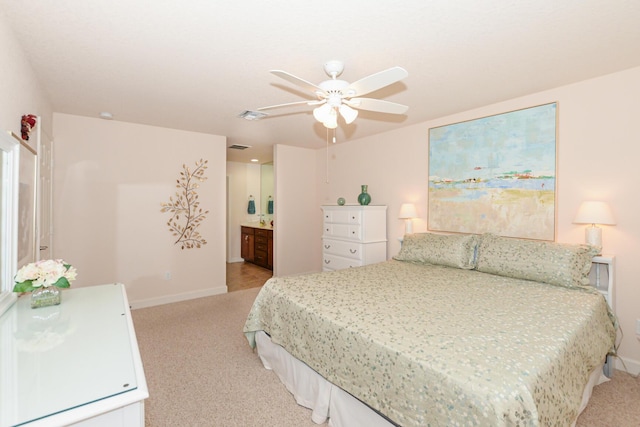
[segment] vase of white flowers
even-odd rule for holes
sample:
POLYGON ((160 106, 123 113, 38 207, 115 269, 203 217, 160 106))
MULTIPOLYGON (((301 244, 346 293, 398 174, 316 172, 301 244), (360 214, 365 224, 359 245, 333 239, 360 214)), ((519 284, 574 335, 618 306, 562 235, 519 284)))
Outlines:
POLYGON ((69 264, 59 258, 58 260, 43 260, 23 266, 17 273, 15 277, 15 285, 13 289, 14 292, 31 292, 31 307, 34 308, 60 304, 61 300, 61 295, 60 288, 68 288, 77 275, 76 269, 69 264))

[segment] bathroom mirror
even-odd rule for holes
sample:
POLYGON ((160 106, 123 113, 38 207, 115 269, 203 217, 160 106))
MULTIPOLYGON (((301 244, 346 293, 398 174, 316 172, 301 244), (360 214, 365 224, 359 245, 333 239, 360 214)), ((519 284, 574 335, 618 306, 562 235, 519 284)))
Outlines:
POLYGON ((268 224, 273 218, 274 211, 269 209, 270 201, 271 199, 271 206, 275 206, 274 187, 274 177, 273 162, 267 163, 261 165, 261 190, 260 213, 265 214, 263 215, 268 224))

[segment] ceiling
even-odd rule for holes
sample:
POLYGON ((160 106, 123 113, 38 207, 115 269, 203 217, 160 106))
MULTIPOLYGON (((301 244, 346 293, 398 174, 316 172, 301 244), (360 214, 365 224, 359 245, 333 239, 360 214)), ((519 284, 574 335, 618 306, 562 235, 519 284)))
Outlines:
POLYGON ((410 73, 406 79, 366 96, 409 105, 408 113, 400 116, 363 111, 351 126, 341 122, 335 134, 339 143, 640 65, 640 0, 405 0, 401 2, 373 2, 369 0, 326 0, 319 2, 272 0, 218 1, 206 0, 84 0, 44 1, 0 0, 0 6, 57 112, 94 117, 107 110, 116 120, 227 136, 227 143, 253 146, 243 151, 228 150, 228 161, 271 160, 273 143, 319 148, 326 144, 327 130, 314 120, 309 106, 270 110, 270 117, 252 122, 237 117, 240 112, 268 105, 312 99, 308 93, 268 72, 281 69, 316 84, 328 78, 323 70, 323 63, 336 58, 346 64, 341 79, 351 82, 393 66, 401 66, 410 73))

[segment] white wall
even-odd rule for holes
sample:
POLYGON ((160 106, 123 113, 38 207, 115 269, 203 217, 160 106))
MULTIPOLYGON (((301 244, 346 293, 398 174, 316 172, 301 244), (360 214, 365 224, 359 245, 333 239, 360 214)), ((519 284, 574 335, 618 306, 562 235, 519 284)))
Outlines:
POLYGON ((23 114, 33 114, 41 117, 42 131, 48 135, 52 135, 52 107, 47 93, 43 90, 22 50, 9 27, 3 12, 0 9, 0 51, 2 58, 0 69, 0 85, 2 97, 0 104, 0 130, 5 131, 11 131, 20 136, 20 121, 23 114))
POLYGON ((274 172, 275 198, 276 204, 274 212, 274 276, 285 276, 320 271, 321 267, 320 237, 321 231, 321 210, 317 202, 318 198, 316 186, 316 154, 315 150, 283 145, 276 145, 274 149, 274 172))
POLYGON ((138 307, 226 292, 225 238, 226 206, 226 137, 55 113, 54 118, 56 149, 54 156, 54 244, 56 255, 78 268, 78 278, 73 286, 80 287, 115 282, 125 283, 131 306, 138 307), (161 212, 161 206, 179 191, 176 185, 185 164, 192 171, 199 159, 207 160, 206 180, 199 183, 198 195, 201 209, 210 211, 197 229, 208 243, 200 248, 182 249, 167 227, 171 214, 161 212))
POLYGON ((403 221, 396 218, 402 202, 415 202, 421 218, 414 221, 414 232, 426 231, 428 169, 428 128, 552 102, 558 101, 559 121, 557 183, 557 242, 584 243, 584 226, 571 223, 581 201, 589 199, 609 201, 617 220, 617 226, 603 226, 604 253, 616 255, 616 309, 624 335, 619 352, 636 371, 640 371, 640 339, 635 336, 636 319, 640 319, 640 287, 637 283, 640 271, 637 255, 640 251, 640 199, 637 192, 637 164, 640 157, 640 128, 637 124, 640 113, 640 67, 629 70, 441 118, 380 135, 331 146, 329 158, 329 183, 325 183, 326 155, 324 149, 317 150, 317 186, 319 190, 316 204, 333 203, 341 196, 354 204, 361 184, 368 184, 373 204, 388 204, 388 257, 395 255, 400 247, 398 239, 404 232, 403 221))

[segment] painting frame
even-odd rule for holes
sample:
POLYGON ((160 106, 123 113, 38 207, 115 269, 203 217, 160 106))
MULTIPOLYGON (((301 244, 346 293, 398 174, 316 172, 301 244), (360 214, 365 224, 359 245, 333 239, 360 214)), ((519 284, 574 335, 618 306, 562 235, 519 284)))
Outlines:
POLYGON ((538 105, 436 127, 429 128, 428 201, 427 227, 428 231, 475 234, 492 233, 503 236, 555 242, 556 235, 558 124, 558 102, 551 102, 538 105))
POLYGON ((20 142, 19 161, 18 219, 17 260, 18 269, 27 264, 37 260, 37 246, 36 213, 37 201, 37 176, 38 166, 37 151, 19 136, 12 132, 12 136, 20 142))

